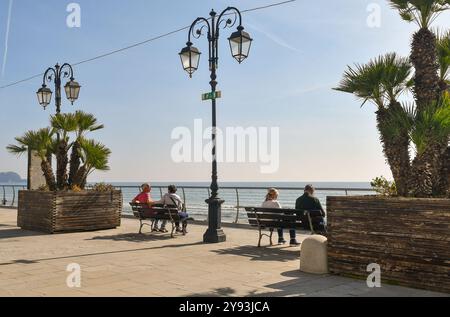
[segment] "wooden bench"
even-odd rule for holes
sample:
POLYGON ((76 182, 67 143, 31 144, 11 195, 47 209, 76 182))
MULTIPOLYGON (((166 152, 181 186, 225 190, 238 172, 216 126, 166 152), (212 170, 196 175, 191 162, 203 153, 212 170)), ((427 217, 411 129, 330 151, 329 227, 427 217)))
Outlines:
POLYGON ((303 211, 292 209, 275 209, 251 207, 245 207, 250 225, 259 229, 259 236, 258 247, 260 247, 262 238, 264 235, 270 239, 270 245, 273 245, 272 236, 273 238, 273 232, 277 229, 291 229, 311 231, 311 235, 317 233, 326 234, 326 229, 324 223, 324 219, 320 210, 303 211), (266 229, 270 230, 270 235, 262 232, 266 229))
POLYGON ((186 226, 188 221, 193 221, 194 219, 190 217, 183 219, 180 218, 179 212, 176 206, 154 205, 151 208, 148 204, 134 203, 130 203, 134 216, 139 219, 140 225, 139 234, 142 234, 142 228, 147 225, 153 228, 155 221, 168 221, 172 224, 171 237, 174 238, 174 233, 176 229, 176 223, 182 223, 182 231, 183 235, 186 235, 186 226), (150 220, 150 223, 145 222, 150 220))

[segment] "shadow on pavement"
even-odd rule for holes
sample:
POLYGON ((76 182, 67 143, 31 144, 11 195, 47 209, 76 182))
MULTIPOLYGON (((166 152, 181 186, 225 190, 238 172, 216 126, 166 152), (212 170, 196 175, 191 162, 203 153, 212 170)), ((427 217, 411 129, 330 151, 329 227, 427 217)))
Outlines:
POLYGON ((254 261, 275 261, 286 262, 295 260, 300 258, 300 252, 298 248, 294 248, 286 247, 282 248, 278 247, 263 247, 259 248, 256 246, 245 245, 247 246, 240 246, 231 248, 216 250, 211 251, 223 255, 234 255, 247 257, 254 261))

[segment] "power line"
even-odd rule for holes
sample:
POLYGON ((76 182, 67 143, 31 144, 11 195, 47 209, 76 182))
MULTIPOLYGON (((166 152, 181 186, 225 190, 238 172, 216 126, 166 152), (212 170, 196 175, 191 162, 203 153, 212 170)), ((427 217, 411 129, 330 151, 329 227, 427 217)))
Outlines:
MULTIPOLYGON (((134 48, 172 35, 188 29, 191 27, 187 26, 172 31, 137 43, 124 47, 90 58, 71 64, 74 66, 76 66, 94 61, 100 59, 134 48)), ((253 12, 254 11, 266 9, 279 6, 285 5, 289 3, 295 2, 298 0, 289 0, 262 6, 256 7, 248 9, 241 11, 241 13, 253 12)), ((43 73, 32 76, 0 87, 0 89, 3 89, 17 85, 43 76, 43 73)))

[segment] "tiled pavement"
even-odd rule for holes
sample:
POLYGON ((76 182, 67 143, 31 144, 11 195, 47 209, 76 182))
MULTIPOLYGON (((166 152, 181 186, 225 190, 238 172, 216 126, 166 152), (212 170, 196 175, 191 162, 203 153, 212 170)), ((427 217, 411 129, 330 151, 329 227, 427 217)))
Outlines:
POLYGON ((256 248, 257 231, 233 228, 225 228, 228 239, 226 243, 206 245, 201 242, 205 226, 191 224, 188 236, 171 239, 166 235, 137 234, 138 222, 133 219, 124 219, 121 227, 115 230, 57 235, 47 235, 21 230, 16 227, 16 210, 0 209, 0 296, 192 296, 438 296, 444 294, 386 285, 379 289, 369 289, 363 281, 333 276, 316 276, 299 272, 299 248, 282 247, 256 248), (66 281, 70 273, 66 269, 72 262, 81 266, 81 288, 68 288, 66 281))

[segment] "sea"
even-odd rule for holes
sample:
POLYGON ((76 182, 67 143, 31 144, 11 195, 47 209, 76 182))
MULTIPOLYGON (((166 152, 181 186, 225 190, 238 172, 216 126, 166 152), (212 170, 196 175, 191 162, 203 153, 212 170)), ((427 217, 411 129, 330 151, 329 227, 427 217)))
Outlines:
MULTIPOLYGON (((219 197, 226 200, 222 207, 222 218, 223 222, 232 222, 245 223, 247 220, 244 207, 259 206, 263 203, 268 189, 273 187, 279 189, 280 193, 279 201, 284 208, 294 208, 296 199, 303 194, 303 188, 310 183, 304 182, 221 182, 220 185, 219 197)), ((206 182, 179 182, 174 184, 178 187, 178 193, 185 202, 188 213, 197 220, 207 220, 208 206, 205 201, 209 196, 209 189, 210 183, 206 182)), ((375 194, 371 189, 370 183, 366 182, 316 182, 312 184, 317 188, 316 194, 326 211, 326 196, 332 196, 359 195, 368 195, 375 194)), ((139 192, 139 188, 144 182, 112 182, 111 184, 123 191, 123 210, 124 214, 131 214, 131 209, 129 203, 139 192)), ((17 206, 17 191, 26 187, 26 183, 16 184, 6 184, 0 183, 0 200, 6 199, 6 205, 17 206)), ((153 182, 151 195, 154 200, 160 199, 167 191, 167 186, 173 184, 166 182, 153 182)))

